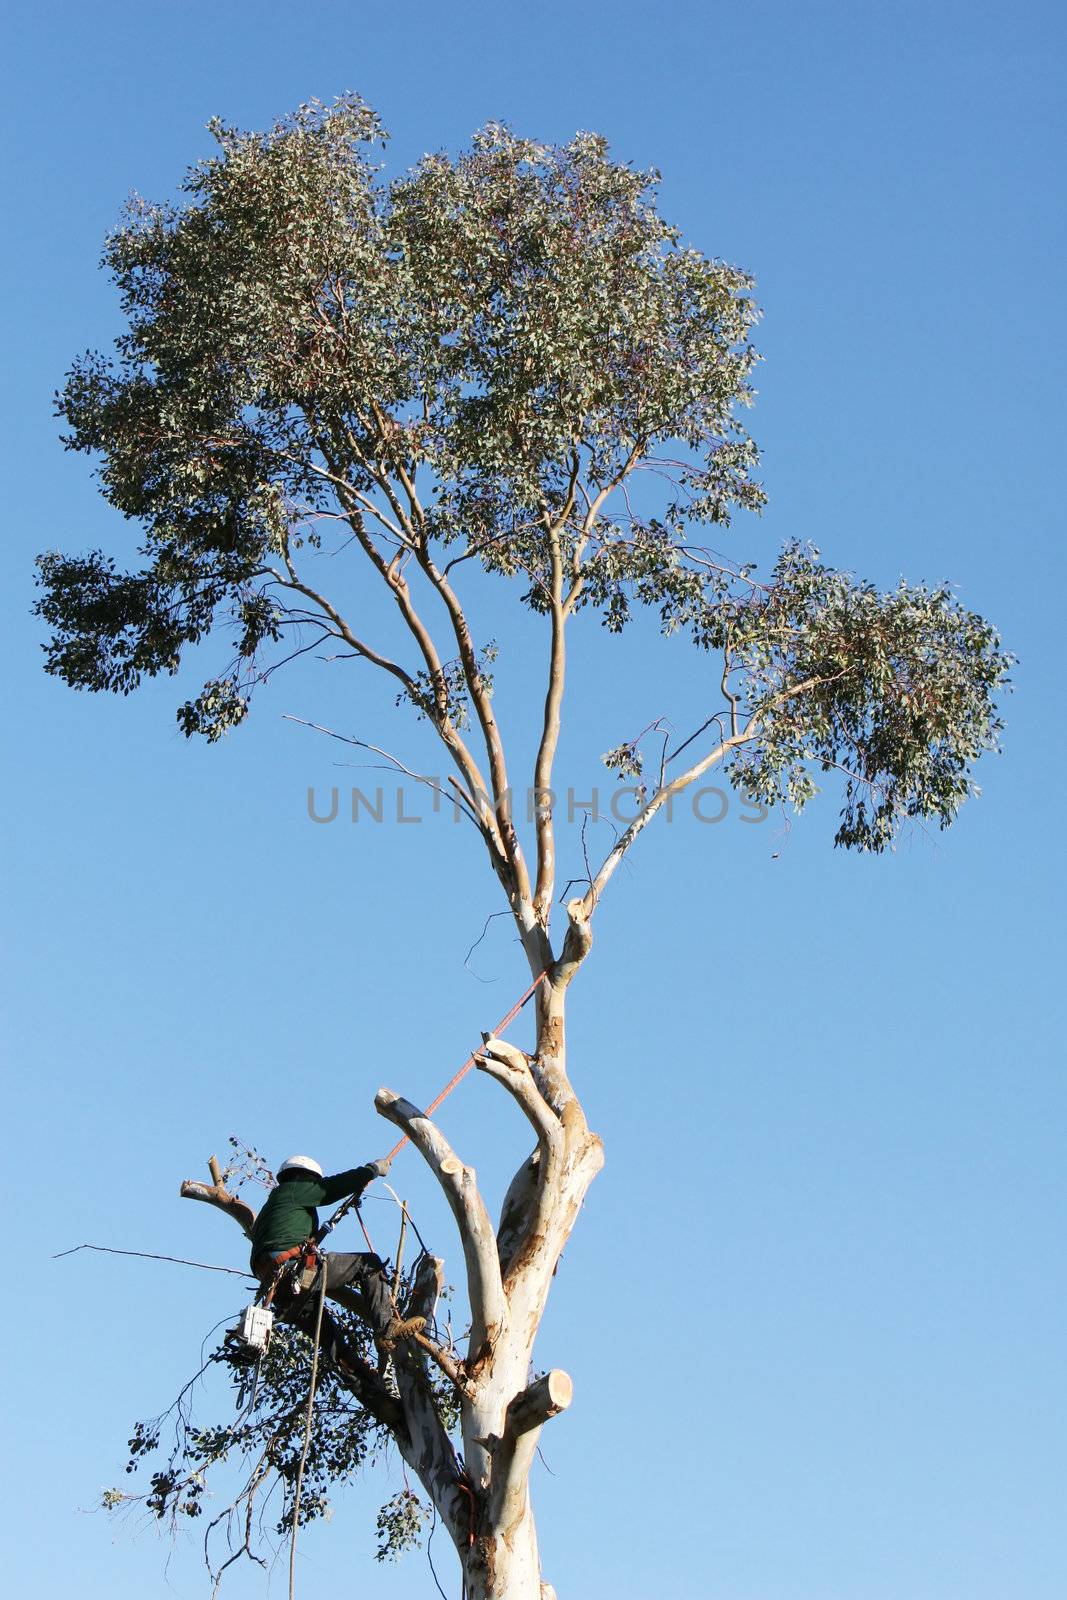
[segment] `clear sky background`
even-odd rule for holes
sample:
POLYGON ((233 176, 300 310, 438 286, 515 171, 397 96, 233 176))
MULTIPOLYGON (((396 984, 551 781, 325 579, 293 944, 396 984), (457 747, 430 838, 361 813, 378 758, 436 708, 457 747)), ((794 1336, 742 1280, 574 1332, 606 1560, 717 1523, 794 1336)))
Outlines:
MULTIPOLYGON (((1051 3, 930 3, 420 4, 120 3, 11 7, 5 55, 6 622, 0 637, 6 698, 7 1368, 3 1498, 9 1593, 119 1600, 207 1594, 197 1545, 91 1513, 102 1487, 122 1480, 127 1424, 160 1409, 195 1368, 203 1333, 242 1303, 239 1282, 157 1263, 51 1253, 84 1241, 242 1264, 236 1229, 176 1193, 236 1131, 276 1160, 296 1147, 339 1169, 392 1143, 370 1100, 381 1081, 425 1102, 527 981, 503 920, 463 963, 497 900, 475 846, 442 817, 409 827, 310 823, 305 790, 372 781, 282 714, 318 716, 421 757, 418 730, 397 725, 391 695, 322 665, 275 679, 246 727, 214 749, 180 738, 173 710, 197 679, 156 683, 128 701, 77 696, 43 675, 32 605, 32 555, 119 540, 84 459, 62 454, 50 399, 74 353, 113 336, 118 310, 97 255, 129 189, 162 199, 208 144, 210 115, 259 128, 307 98, 357 89, 386 120, 391 173, 499 118, 544 141, 598 129, 620 159, 662 168, 661 207, 693 244, 753 271, 765 314, 754 431, 764 450, 769 512, 731 534, 731 550, 765 557, 792 535, 881 583, 950 578, 1020 656, 1003 757, 982 763, 983 793, 948 835, 918 833, 883 860, 832 851, 836 804, 827 793, 795 825, 675 822, 647 834, 601 906, 596 950, 572 996, 572 1073, 609 1154, 560 1269, 537 1356, 574 1374, 574 1408, 547 1429, 534 1483, 546 1573, 564 1600, 1057 1600, 1065 1591, 1062 594, 1062 11, 1051 3)), ((595 758, 653 716, 693 705, 689 658, 644 632, 619 646, 589 622, 581 627, 564 776, 610 788, 595 758)), ((433 1589, 423 1554, 375 1568, 373 1511, 401 1482, 395 1459, 301 1541, 302 1590, 421 1600, 433 1589)), ((524 1136, 493 1085, 475 1080, 449 1101, 443 1124, 497 1203, 524 1136)), ((509 650, 498 674, 501 716, 519 726, 535 679, 535 631, 484 622, 509 650)), ((396 1169, 433 1244, 457 1261, 450 1227, 409 1153, 396 1169)), ((393 1248, 393 1213, 366 1206, 381 1249, 393 1248)), ((262 1595, 263 1574, 235 1570, 227 1594, 262 1595)), ((437 1565, 450 1600, 458 1578, 440 1534, 437 1565)))

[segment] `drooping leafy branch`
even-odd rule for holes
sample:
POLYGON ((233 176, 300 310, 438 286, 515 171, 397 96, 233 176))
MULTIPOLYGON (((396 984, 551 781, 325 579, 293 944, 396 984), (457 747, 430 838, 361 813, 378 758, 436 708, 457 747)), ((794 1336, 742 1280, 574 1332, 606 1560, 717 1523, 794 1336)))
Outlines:
MULTIPOLYGON (((127 1477, 148 1469, 148 1485, 142 1492, 120 1486, 103 1491, 102 1502, 107 1510, 128 1512, 141 1508, 174 1532, 185 1519, 202 1520, 204 1558, 216 1584, 234 1558, 262 1560, 272 1537, 292 1534, 297 1466, 302 1452, 312 1349, 308 1333, 280 1322, 258 1367, 252 1367, 231 1338, 223 1339, 165 1414, 136 1424, 128 1441, 127 1477), (200 1382, 220 1371, 229 1377, 233 1413, 220 1422, 204 1423, 195 1414, 200 1382)), ((326 1361, 316 1391, 315 1426, 308 1443, 300 1505, 301 1525, 329 1515, 332 1497, 368 1463, 385 1452, 393 1439, 388 1427, 352 1391, 343 1366, 326 1361)), ((407 1485, 383 1505, 378 1520, 378 1559, 392 1559, 418 1543, 429 1511, 407 1485)), ((350 1353, 374 1361, 366 1326, 357 1314, 335 1306, 330 1313, 350 1353)), ((438 1374, 424 1377, 445 1427, 454 1428, 458 1409, 454 1391, 438 1374)), ((405 1303, 414 1290, 414 1272, 407 1272, 398 1286, 398 1297, 405 1303)))

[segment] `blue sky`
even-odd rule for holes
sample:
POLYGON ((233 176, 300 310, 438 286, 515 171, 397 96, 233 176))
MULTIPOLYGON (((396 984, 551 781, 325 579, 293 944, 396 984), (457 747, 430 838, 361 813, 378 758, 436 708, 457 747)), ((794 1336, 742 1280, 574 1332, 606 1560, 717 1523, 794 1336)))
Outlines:
MULTIPOLYGON (((464 962, 496 900, 476 851, 441 817, 404 829, 308 821, 305 791, 368 781, 283 713, 333 720, 389 742, 393 699, 319 666, 274 681, 248 726, 217 749, 184 742, 173 722, 184 679, 118 701, 76 696, 41 672, 31 558, 122 538, 82 459, 61 453, 50 399, 73 355, 115 333, 116 300, 95 263, 128 191, 161 198, 208 145, 209 116, 260 127, 306 98, 357 89, 385 118, 392 172, 498 118, 545 141, 600 130, 619 158, 662 169, 661 207, 693 244, 753 271, 764 312, 754 431, 763 449, 769 512, 730 536, 747 555, 797 535, 878 582, 952 580, 1020 656, 1003 757, 982 763, 983 796, 947 835, 917 835, 884 860, 835 854, 830 795, 789 828, 685 820, 649 832, 601 907, 596 949, 572 998, 572 1073, 609 1154, 560 1269, 538 1356, 573 1372, 576 1403, 546 1434, 535 1489, 546 1574, 564 1596, 697 1600, 1050 1600, 1064 1591, 1062 896, 1062 195, 1061 17, 1047 4, 566 5, 102 4, 12 9, 5 81, 8 616, 0 644, 8 701, 6 956, 11 1297, 5 1501, 12 1593, 204 1595, 198 1548, 88 1513, 103 1486, 120 1480, 128 1422, 159 1409, 195 1367, 202 1334, 241 1302, 228 1280, 164 1265, 52 1253, 84 1240, 239 1264, 239 1243, 220 1217, 178 1202, 176 1188, 236 1131, 273 1157, 304 1147, 341 1168, 392 1143, 370 1104, 381 1081, 425 1102, 526 981, 502 920, 464 962)), ((562 765, 576 785, 606 784, 595 757, 648 718, 685 703, 681 654, 641 632, 618 648, 591 624, 575 643, 578 685, 562 765)), ((304 1593, 343 1584, 402 1600, 428 1593, 425 1558, 373 1567, 373 1509, 400 1485, 395 1461, 301 1544, 304 1593)), ((464 1084, 441 1119, 494 1201, 524 1148, 521 1130, 481 1080, 464 1084)), ((532 632, 518 626, 500 670, 500 710, 519 718, 535 657, 532 632)), ((455 1261, 448 1224, 410 1154, 397 1170, 425 1231, 455 1261)), ((235 1571, 230 1595, 262 1594, 262 1576, 235 1571)), ((392 1213, 368 1203, 368 1220, 391 1248, 392 1213)), ((450 1597, 459 1589, 441 1537, 438 1568, 450 1597)))

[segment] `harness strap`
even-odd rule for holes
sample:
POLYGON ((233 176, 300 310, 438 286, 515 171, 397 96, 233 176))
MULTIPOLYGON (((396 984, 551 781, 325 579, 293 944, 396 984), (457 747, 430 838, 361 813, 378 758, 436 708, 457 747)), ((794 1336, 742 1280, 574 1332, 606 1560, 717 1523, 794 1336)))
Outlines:
POLYGON ((275 1254, 261 1254, 251 1263, 253 1271, 259 1279, 261 1291, 265 1297, 263 1302, 266 1307, 270 1307, 289 1263, 299 1260, 306 1268, 318 1267, 319 1258, 315 1240, 309 1239, 299 1245, 275 1254))

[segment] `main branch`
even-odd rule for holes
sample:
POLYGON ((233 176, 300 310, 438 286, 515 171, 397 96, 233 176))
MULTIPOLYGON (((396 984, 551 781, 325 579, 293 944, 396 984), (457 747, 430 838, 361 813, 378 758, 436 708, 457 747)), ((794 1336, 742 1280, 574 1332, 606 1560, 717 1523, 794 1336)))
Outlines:
POLYGON ((466 1166, 456 1155, 442 1133, 418 1108, 383 1086, 374 1098, 377 1111, 401 1129, 411 1140, 433 1172, 448 1201, 459 1230, 465 1260, 472 1319, 467 1369, 472 1372, 487 1358, 506 1321, 506 1307, 494 1232, 477 1184, 474 1170, 466 1166))

